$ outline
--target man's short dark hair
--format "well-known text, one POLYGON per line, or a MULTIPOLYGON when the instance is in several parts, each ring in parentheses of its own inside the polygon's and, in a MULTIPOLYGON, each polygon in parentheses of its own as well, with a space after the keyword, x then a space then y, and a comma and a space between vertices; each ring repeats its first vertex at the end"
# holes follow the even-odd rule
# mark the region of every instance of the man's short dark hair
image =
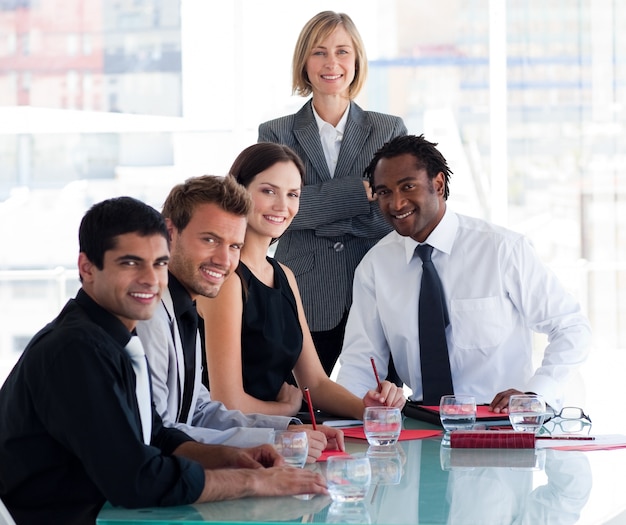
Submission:
POLYGON ((446 160, 436 147, 438 143, 433 143, 426 140, 423 135, 405 135, 399 136, 384 144, 375 154, 372 160, 365 170, 365 174, 369 180, 372 191, 375 186, 374 177, 374 172, 378 162, 382 159, 393 158, 405 154, 409 154, 415 157, 417 169, 425 169, 430 180, 434 179, 438 173, 442 172, 445 178, 445 182, 443 198, 447 200, 449 193, 449 186, 450 176, 453 172, 449 168, 446 160))
POLYGON ((168 234, 164 219, 160 213, 150 206, 136 199, 129 197, 119 197, 106 200, 94 205, 87 211, 82 220, 79 229, 79 248, 99 270, 103 270, 104 255, 106 251, 114 248, 116 244, 116 236, 128 233, 136 233, 141 236, 161 235, 168 241, 168 234))

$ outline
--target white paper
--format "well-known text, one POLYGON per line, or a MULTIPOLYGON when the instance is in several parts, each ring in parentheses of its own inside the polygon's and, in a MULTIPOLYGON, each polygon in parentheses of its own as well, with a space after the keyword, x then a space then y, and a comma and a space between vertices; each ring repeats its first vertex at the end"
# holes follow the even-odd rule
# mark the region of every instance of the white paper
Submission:
POLYGON ((626 447, 626 435, 618 434, 609 434, 605 435, 593 435, 594 439, 590 440, 558 439, 536 439, 536 448, 541 448, 568 447, 572 448, 591 447, 600 449, 604 447, 622 446, 626 447))
POLYGON ((331 427, 339 428, 346 427, 351 427, 362 426, 363 422, 360 420, 329 420, 322 423, 325 425, 331 427))

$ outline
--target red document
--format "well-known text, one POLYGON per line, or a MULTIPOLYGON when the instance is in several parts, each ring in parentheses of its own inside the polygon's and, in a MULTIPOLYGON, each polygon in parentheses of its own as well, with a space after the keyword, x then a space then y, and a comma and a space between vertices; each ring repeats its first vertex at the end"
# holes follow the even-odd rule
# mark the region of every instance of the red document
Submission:
POLYGON ((450 433, 450 448, 488 448, 511 449, 524 449, 535 448, 535 433, 508 431, 491 430, 483 431, 478 430, 462 431, 458 430, 450 433))
MULTIPOLYGON (((442 436, 442 432, 439 430, 430 430, 408 429, 402 429, 398 441, 421 439, 436 437, 442 436)), ((342 429, 346 438, 367 439, 365 435, 363 427, 356 427, 352 428, 346 428, 342 429)))

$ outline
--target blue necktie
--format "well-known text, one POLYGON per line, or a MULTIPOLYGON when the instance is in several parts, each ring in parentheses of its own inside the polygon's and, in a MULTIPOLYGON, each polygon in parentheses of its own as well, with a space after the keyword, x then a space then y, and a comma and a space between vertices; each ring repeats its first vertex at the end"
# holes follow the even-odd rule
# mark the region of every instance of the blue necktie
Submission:
POLYGON ((449 323, 449 319, 442 286, 436 270, 431 260, 433 247, 425 243, 416 247, 416 252, 422 261, 423 272, 421 282, 419 302, 419 336, 423 399, 423 405, 439 405, 441 396, 454 393, 453 389, 445 330, 449 323))

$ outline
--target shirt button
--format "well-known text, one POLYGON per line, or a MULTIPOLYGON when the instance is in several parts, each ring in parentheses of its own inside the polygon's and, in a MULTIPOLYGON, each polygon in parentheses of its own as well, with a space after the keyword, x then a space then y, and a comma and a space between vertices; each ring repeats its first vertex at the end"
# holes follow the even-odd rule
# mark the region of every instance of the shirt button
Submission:
POLYGON ((336 242, 335 244, 334 242, 333 248, 336 252, 340 252, 344 250, 344 244, 340 242, 336 242))

